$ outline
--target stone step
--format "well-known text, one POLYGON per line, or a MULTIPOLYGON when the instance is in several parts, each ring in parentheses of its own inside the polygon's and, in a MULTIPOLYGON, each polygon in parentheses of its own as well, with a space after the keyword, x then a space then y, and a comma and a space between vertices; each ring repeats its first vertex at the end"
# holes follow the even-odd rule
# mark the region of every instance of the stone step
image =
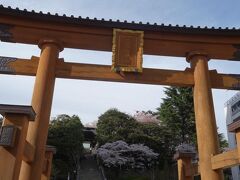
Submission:
POLYGON ((80 174, 79 172, 80 176, 80 180, 102 180, 102 177, 100 172, 96 161, 93 156, 88 156, 90 155, 86 156, 86 159, 82 160, 81 165, 80 174))

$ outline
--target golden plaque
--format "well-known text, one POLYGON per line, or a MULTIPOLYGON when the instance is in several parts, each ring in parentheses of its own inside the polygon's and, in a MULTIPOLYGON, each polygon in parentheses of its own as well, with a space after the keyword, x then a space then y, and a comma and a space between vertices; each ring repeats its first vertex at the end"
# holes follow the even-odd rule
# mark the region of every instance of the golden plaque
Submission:
POLYGON ((143 52, 143 42, 144 32, 142 31, 124 30, 118 29, 114 29, 113 32, 113 38, 112 55, 113 53, 112 60, 112 71, 118 72, 122 71, 127 72, 142 72, 143 52))

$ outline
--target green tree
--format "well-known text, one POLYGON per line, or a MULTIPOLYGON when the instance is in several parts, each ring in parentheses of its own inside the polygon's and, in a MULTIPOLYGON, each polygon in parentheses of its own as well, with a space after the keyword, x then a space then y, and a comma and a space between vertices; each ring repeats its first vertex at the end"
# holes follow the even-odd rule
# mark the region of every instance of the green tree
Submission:
MULTIPOLYGON (((158 114, 161 126, 163 126, 167 134, 169 134, 170 141, 172 141, 172 145, 170 151, 174 152, 175 147, 181 143, 188 143, 197 145, 196 138, 195 117, 194 112, 193 93, 193 89, 189 87, 190 88, 176 87, 170 87, 165 89, 166 96, 163 100, 163 102, 159 108, 157 114, 158 114)), ((226 147, 227 142, 224 138, 223 134, 219 134, 219 139, 221 147, 222 148, 226 147)))
POLYGON ((222 152, 224 149, 225 148, 229 147, 228 146, 228 142, 225 138, 223 133, 218 133, 219 145, 221 149, 222 152))
POLYGON ((185 142, 189 143, 196 142, 195 118, 194 113, 194 106, 193 101, 192 88, 188 88, 168 87, 170 88, 166 88, 164 92, 165 92, 166 96, 167 97, 163 98, 163 102, 159 108, 158 109, 158 113, 161 125, 167 130, 168 130, 171 135, 172 135, 173 141, 179 144, 185 142))
POLYGON ((57 176, 57 179, 62 179, 60 178, 66 179, 66 178, 69 172, 73 177, 74 172, 76 172, 78 177, 78 175, 80 167, 80 160, 83 150, 83 130, 82 132, 83 126, 79 117, 75 115, 71 116, 66 115, 62 114, 53 119, 50 124, 49 129, 48 140, 48 144, 51 145, 55 146, 57 148, 57 152, 53 160, 53 171, 55 176, 57 176))
POLYGON ((172 155, 171 151, 169 151, 173 145, 172 146, 171 136, 170 134, 166 132, 164 128, 158 124, 154 123, 138 123, 138 128, 133 132, 129 138, 131 139, 131 143, 135 143, 136 144, 138 143, 143 144, 147 146, 152 149, 154 149, 152 150, 160 155, 158 157, 159 161, 159 165, 162 167, 164 165, 164 161, 167 159, 172 159, 172 155))
POLYGON ((118 140, 122 140, 127 142, 131 142, 131 135, 137 127, 137 123, 135 119, 132 117, 124 113, 119 111, 116 109, 110 109, 107 111, 98 118, 97 129, 96 128, 97 134, 97 138, 100 145, 104 144, 107 142, 113 142, 118 140))
POLYGON ((141 119, 140 123, 134 118, 126 114, 121 112, 116 109, 110 109, 100 116, 97 126, 97 135, 98 141, 100 145, 104 144, 108 142, 114 142, 120 140, 126 141, 127 143, 134 144, 143 144, 154 150, 154 152, 159 153, 158 159, 162 161, 168 152, 168 147, 171 143, 167 141, 169 139, 162 127, 155 121, 155 116, 151 117, 147 113, 147 121, 144 120, 145 114, 137 115, 138 120, 141 119), (148 123, 141 123, 146 122, 148 123))

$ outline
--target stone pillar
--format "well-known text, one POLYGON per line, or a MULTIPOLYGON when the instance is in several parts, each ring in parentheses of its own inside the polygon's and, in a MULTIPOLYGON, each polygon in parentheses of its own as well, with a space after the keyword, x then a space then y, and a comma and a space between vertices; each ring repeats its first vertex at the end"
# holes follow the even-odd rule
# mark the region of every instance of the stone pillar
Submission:
POLYGON ((45 157, 45 148, 47 139, 49 122, 50 118, 51 109, 53 96, 55 81, 55 72, 56 62, 58 59, 59 53, 62 49, 59 43, 54 40, 43 40, 38 44, 41 49, 41 53, 38 67, 36 77, 32 99, 32 105, 35 110, 37 114, 36 118, 34 123, 30 123, 28 132, 27 137, 28 142, 35 147, 35 152, 34 161, 30 163, 24 163, 21 172, 21 177, 20 175, 21 180, 41 180, 42 169, 45 157))
POLYGON ((219 153, 219 145, 217 131, 216 123, 213 104, 212 94, 209 75, 208 64, 208 59, 207 55, 203 53, 196 52, 188 54, 187 60, 191 62, 191 65, 194 70, 194 83, 195 81, 194 90, 194 104, 196 124, 197 137, 199 158, 200 172, 202 180, 223 180, 223 174, 221 170, 216 171, 212 170, 211 160, 211 156, 219 153))
POLYGON ((0 112, 4 117, 2 128, 0 133, 1 135, 0 158, 0 180, 18 180, 22 163, 24 159, 24 153, 26 146, 26 138, 28 129, 29 121, 34 120, 35 116, 35 113, 31 106, 6 105, 0 105, 0 112), (10 139, 13 140, 10 146, 6 144, 10 139), (10 131, 15 133, 9 133, 10 131), (4 130, 7 128, 9 130, 4 130))

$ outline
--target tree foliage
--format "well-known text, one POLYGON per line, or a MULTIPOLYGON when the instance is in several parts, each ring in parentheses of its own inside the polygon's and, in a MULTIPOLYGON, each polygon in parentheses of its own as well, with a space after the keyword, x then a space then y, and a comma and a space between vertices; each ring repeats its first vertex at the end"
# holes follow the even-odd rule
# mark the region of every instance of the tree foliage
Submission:
POLYGON ((159 160, 162 161, 169 157, 171 160, 172 156, 172 151, 169 150, 173 149, 175 152, 175 147, 173 141, 171 140, 172 136, 168 129, 161 125, 160 121, 157 118, 157 113, 150 111, 146 111, 148 112, 140 111, 142 112, 137 112, 134 116, 134 117, 139 123, 138 122, 137 132, 132 135, 136 135, 131 139, 133 139, 133 143, 142 143, 154 150, 154 152, 160 153, 159 154, 159 160))
MULTIPOLYGON (((101 145, 107 142, 113 142, 118 140, 122 140, 134 144, 143 144, 151 148, 154 152, 159 153, 158 157, 160 161, 172 161, 172 158, 177 146, 183 143, 189 143, 187 144, 197 145, 196 138, 195 121, 193 97, 193 93, 192 88, 183 88, 172 87, 164 89, 166 95, 156 113, 151 111, 145 112, 141 111, 132 117, 115 109, 111 109, 100 116, 97 126, 97 137, 101 145), (156 119, 156 114, 158 118, 158 122, 156 119)), ((222 134, 219 134, 219 138, 221 147, 226 147, 227 143, 222 134)))
POLYGON ((171 155, 169 153, 170 144, 171 146, 171 141, 169 141, 169 134, 167 134, 163 127, 162 128, 159 124, 153 123, 138 123, 138 125, 134 132, 135 133, 132 133, 130 137, 131 141, 129 142, 134 143, 136 143, 143 144, 151 148, 155 152, 159 154, 158 159, 159 157, 159 161, 164 161, 165 158, 171 155))
POLYGON ((225 147, 226 149, 228 146, 228 142, 225 138, 223 133, 218 133, 219 144, 221 152, 222 150, 223 152, 225 147))
POLYGON ((78 172, 80 167, 80 158, 82 154, 83 150, 83 133, 82 131, 83 125, 82 125, 79 117, 74 115, 73 116, 69 116, 64 114, 62 114, 53 119, 50 124, 49 128, 48 141, 47 143, 56 147, 57 151, 56 155, 54 155, 53 164, 53 170, 58 178, 58 179, 63 178, 67 179, 66 178, 67 174, 69 173, 74 174, 74 172, 78 172))
MULTIPOLYGON (((97 126, 97 136, 101 146, 102 145, 108 142, 114 142, 120 140, 124 141, 131 144, 143 144, 154 150, 154 152, 159 153, 158 159, 163 159, 168 153, 168 148, 169 142, 165 143, 166 139, 168 139, 164 133, 163 129, 156 121, 154 116, 147 115, 147 123, 141 123, 137 121, 131 116, 121 112, 116 109, 110 109, 100 116, 97 126), (154 119, 152 120, 149 119, 154 119)), ((146 122, 141 116, 141 121, 146 122)), ((138 116, 139 118, 139 113, 138 116)))
POLYGON ((127 142, 131 142, 131 137, 135 130, 137 126, 137 124, 136 120, 132 117, 124 113, 119 111, 116 109, 110 109, 100 116, 97 125, 97 130, 96 128, 97 134, 97 138, 100 145, 104 144, 108 142, 113 142, 118 140, 122 140, 127 142))
MULTIPOLYGON (((158 109, 158 114, 161 126, 165 127, 165 133, 170 135, 169 143, 171 140, 172 146, 171 150, 173 154, 175 147, 182 143, 189 143, 197 146, 196 137, 195 118, 194 111, 193 92, 193 88, 174 87, 170 87, 165 89, 166 96, 163 100, 163 102, 158 109)), ((223 134, 219 134, 220 147, 223 148, 227 146, 227 142, 224 137, 223 134)))
POLYGON ((163 98, 163 102, 159 108, 157 109, 161 125, 165 127, 168 132, 172 135, 172 140, 178 144, 175 145, 182 143, 189 143, 196 142, 196 134, 195 123, 194 108, 192 90, 192 88, 188 88, 168 87, 170 88, 166 88, 164 92, 165 92, 166 96, 167 97, 163 98))

